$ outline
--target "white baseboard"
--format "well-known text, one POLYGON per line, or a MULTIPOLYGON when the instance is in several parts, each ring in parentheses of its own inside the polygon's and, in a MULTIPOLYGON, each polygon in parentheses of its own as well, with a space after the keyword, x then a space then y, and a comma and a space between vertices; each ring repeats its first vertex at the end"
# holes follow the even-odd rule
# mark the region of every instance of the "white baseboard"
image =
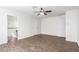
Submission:
POLYGON ((30 35, 25 37, 19 38, 17 39, 19 40, 30 37, 31 37, 39 34, 33 34, 35 35, 30 35))
POLYGON ((78 48, 79 46, 79 42, 77 42, 78 48))
POLYGON ((54 36, 61 37, 66 37, 64 36, 58 35, 54 35, 46 33, 40 33, 42 34, 54 36))
POLYGON ((0 42, 0 45, 5 44, 8 42, 6 41, 2 42, 0 42))

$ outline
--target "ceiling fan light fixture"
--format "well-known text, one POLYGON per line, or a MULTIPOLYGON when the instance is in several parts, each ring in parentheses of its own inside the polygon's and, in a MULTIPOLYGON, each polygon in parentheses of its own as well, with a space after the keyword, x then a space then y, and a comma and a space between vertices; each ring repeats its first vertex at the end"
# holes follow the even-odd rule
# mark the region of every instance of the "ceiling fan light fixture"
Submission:
POLYGON ((42 13, 41 11, 40 15, 44 15, 43 11, 42 13))
MULTIPOLYGON (((34 12, 38 14, 36 15, 48 15, 49 12, 53 12, 50 10, 46 10, 45 12, 44 8, 41 8, 38 10, 34 12)), ((35 6, 34 8, 36 8, 35 6)))

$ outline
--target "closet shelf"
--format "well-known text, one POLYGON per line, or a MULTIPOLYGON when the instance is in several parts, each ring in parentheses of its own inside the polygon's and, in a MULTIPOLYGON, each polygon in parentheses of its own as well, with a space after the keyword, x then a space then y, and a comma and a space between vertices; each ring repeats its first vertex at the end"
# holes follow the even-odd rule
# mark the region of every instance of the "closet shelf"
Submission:
POLYGON ((17 29, 17 27, 8 27, 8 29, 17 29))

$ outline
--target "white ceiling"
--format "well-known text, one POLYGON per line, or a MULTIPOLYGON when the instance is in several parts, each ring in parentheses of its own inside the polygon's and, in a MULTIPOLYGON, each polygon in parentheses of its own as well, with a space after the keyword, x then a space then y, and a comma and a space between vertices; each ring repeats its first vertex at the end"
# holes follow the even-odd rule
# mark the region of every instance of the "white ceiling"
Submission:
POLYGON ((7 8, 8 9, 17 11, 28 14, 32 16, 42 17, 55 16, 61 15, 65 14, 66 11, 75 9, 79 9, 79 6, 39 6, 35 7, 31 6, 5 6, 7 7, 4 6, 3 8, 7 8), (34 10, 39 10, 40 7, 42 7, 46 10, 52 10, 52 12, 45 16, 37 16, 37 14, 32 11, 34 11, 33 7, 34 8, 36 9, 34 10), (37 9, 37 7, 38 7, 38 8, 37 9))

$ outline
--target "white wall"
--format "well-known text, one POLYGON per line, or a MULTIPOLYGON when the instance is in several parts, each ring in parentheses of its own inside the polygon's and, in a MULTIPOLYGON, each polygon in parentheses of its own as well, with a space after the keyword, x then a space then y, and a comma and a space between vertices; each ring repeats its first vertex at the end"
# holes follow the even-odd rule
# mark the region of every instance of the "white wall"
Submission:
POLYGON ((71 41, 77 42, 78 38, 78 33, 77 35, 78 31, 78 10, 70 10, 72 11, 67 11, 66 14, 66 40, 71 41))
POLYGON ((17 17, 13 16, 9 16, 9 14, 7 17, 8 27, 15 27, 16 29, 17 25, 17 17))
POLYGON ((39 18, 37 20, 37 30, 38 34, 41 34, 41 26, 42 20, 43 19, 39 18))
POLYGON ((8 41, 7 36, 7 15, 16 16, 17 17, 18 25, 18 31, 19 29, 18 34, 18 38, 20 39, 24 38, 37 34, 37 19, 33 18, 35 17, 31 17, 28 15, 24 14, 14 11, 0 8, 0 44, 7 43, 7 39, 8 41))
POLYGON ((77 21, 78 19, 77 24, 77 38, 78 36, 77 41, 79 47, 79 9, 77 13, 78 17, 77 15, 78 18, 77 21))
POLYGON ((0 8, 0 44, 8 42, 7 41, 7 18, 5 13, 3 9, 2 11, 0 8))
POLYGON ((19 27, 18 31, 19 29, 19 33, 18 36, 19 34, 19 39, 28 37, 34 35, 38 34, 37 33, 37 19, 35 19, 31 17, 22 16, 22 19, 20 16, 18 23, 19 21, 19 27))
POLYGON ((65 37, 65 16, 63 14, 62 16, 58 16, 46 18, 42 19, 41 32, 43 34, 47 34, 56 36, 65 37))

